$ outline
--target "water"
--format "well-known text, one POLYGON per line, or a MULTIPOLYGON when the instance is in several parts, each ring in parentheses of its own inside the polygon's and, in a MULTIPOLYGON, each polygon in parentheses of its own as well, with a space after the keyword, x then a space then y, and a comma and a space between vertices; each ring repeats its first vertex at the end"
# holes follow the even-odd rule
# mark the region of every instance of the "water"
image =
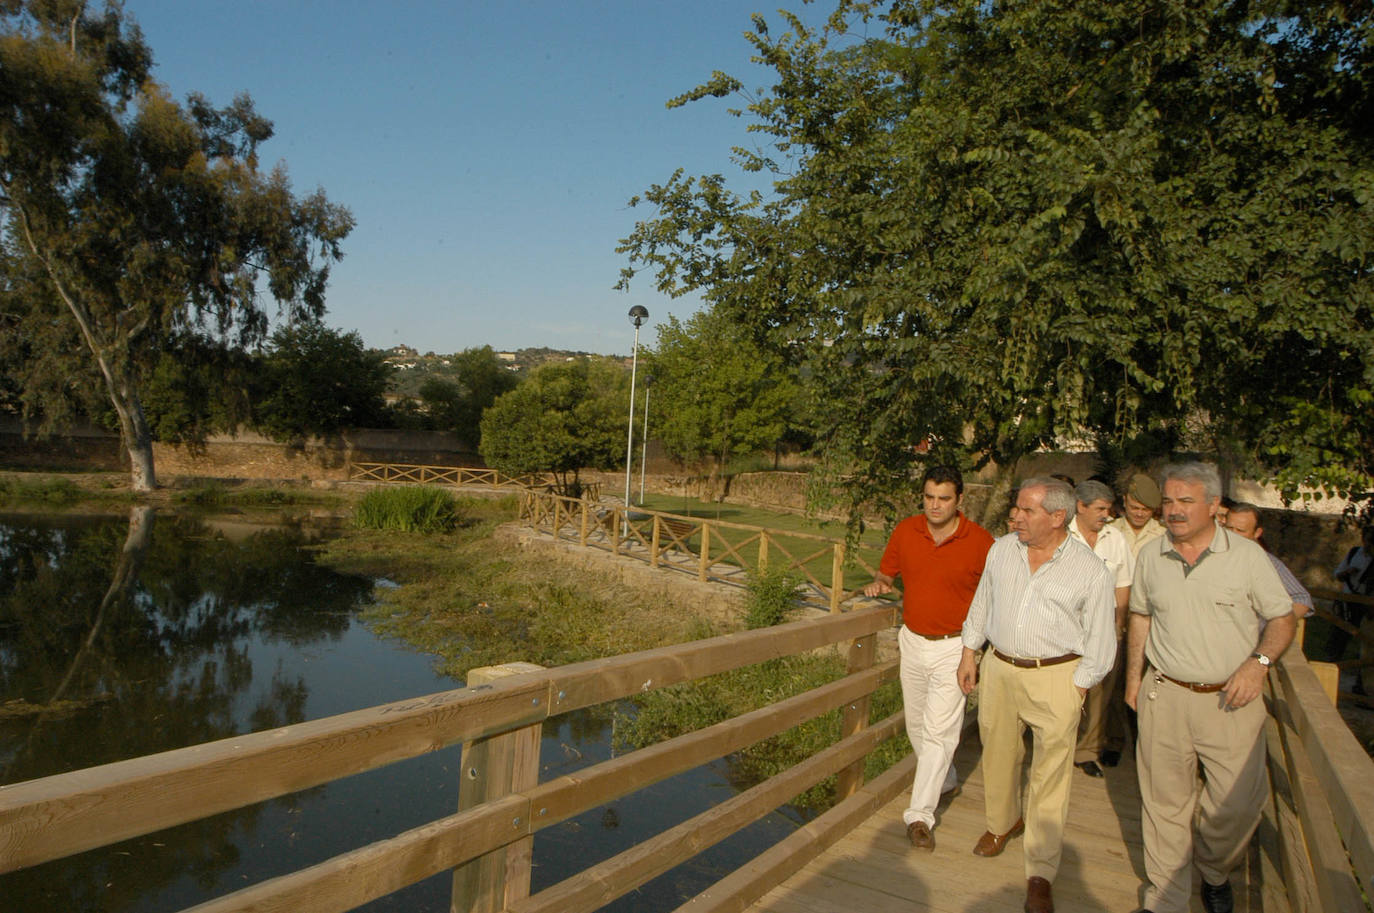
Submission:
MULTIPOLYGON (((293 723, 462 686, 433 672, 433 658, 374 636, 357 614, 372 599, 374 580, 338 574, 314 564, 307 547, 330 529, 300 522, 262 526, 234 518, 176 517, 137 507, 126 517, 0 516, 0 785, 293 723)), ((455 746, 358 776, 0 877, 0 913, 50 911, 171 912, 400 833, 456 810, 460 748, 455 746)), ((718 761, 540 832, 534 846, 534 890, 540 890, 732 795, 728 763, 718 761)), ((796 826, 800 816, 787 808, 604 909, 615 911, 669 910, 796 826)), ((540 779, 555 777, 610 757, 610 714, 588 710, 549 721, 543 735, 540 779)), ((360 910, 447 911, 451 876, 441 874, 360 910)))

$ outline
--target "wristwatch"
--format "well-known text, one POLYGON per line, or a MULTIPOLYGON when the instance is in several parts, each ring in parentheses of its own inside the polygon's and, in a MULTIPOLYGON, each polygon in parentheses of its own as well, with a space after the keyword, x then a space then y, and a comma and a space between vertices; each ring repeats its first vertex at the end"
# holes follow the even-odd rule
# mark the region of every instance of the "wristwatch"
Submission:
POLYGON ((1262 653, 1256 652, 1252 654, 1252 658, 1256 659, 1260 664, 1261 666, 1265 667, 1266 671, 1271 667, 1272 663, 1271 659, 1262 653))

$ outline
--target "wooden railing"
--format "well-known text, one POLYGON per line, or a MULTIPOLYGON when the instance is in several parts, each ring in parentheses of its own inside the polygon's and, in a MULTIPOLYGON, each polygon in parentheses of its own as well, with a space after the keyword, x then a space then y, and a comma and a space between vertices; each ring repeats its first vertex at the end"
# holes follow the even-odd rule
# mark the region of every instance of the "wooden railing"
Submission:
POLYGON ((344 911, 446 870, 455 869, 454 910, 591 911, 704 850, 831 774, 838 774, 839 805, 688 905, 694 910, 738 910, 786 877, 878 807, 910 786, 913 756, 864 785, 864 759, 883 741, 903 734, 902 713, 870 723, 870 694, 896 677, 895 662, 877 663, 876 635, 897 623, 895 608, 885 606, 556 668, 528 672, 425 697, 0 788, 0 872, 26 867, 311 787, 464 741, 462 798, 475 802, 426 825, 197 906, 198 913, 237 911, 344 911), (757 663, 848 641, 848 674, 803 694, 547 782, 538 782, 537 734, 543 721, 560 714, 757 663), (788 770, 606 861, 530 897, 528 852, 530 835, 572 816, 735 751, 837 708, 841 713, 841 740, 788 770))
POLYGON ((521 521, 557 538, 645 561, 651 566, 679 570, 696 576, 698 580, 742 584, 750 571, 780 568, 797 574, 812 593, 812 600, 834 612, 859 591, 846 589, 846 576, 856 584, 873 580, 878 553, 851 552, 844 541, 802 532, 781 531, 718 520, 577 499, 531 490, 521 495, 521 521))
POLYGON ((347 478, 351 481, 368 481, 419 484, 478 485, 493 488, 520 491, 545 488, 552 484, 552 478, 538 473, 515 477, 507 476, 494 469, 413 464, 349 461, 347 478))

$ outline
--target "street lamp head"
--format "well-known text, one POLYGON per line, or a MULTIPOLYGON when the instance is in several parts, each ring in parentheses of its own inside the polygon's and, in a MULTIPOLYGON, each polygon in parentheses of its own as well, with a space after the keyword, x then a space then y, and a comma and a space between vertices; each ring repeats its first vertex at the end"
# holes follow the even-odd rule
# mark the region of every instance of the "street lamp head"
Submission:
POLYGON ((629 310, 628 315, 634 326, 638 329, 649 316, 649 313, 645 307, 641 305, 635 305, 629 310))

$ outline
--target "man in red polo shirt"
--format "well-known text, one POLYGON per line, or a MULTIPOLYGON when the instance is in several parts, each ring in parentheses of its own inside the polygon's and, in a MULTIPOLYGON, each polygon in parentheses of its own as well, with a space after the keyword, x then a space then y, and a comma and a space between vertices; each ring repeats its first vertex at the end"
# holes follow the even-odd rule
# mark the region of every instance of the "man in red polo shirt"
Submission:
POLYGON ((962 651, 960 632, 994 538, 960 512, 963 489, 962 475, 955 467, 941 466, 928 469, 922 481, 924 515, 905 518, 898 524, 885 549, 875 581, 863 590, 870 597, 892 592, 895 579, 901 577, 903 593, 903 624, 899 630, 900 674, 908 736, 918 759, 909 807, 902 815, 914 849, 933 851, 934 810, 941 794, 954 790, 959 783, 952 762, 963 722, 966 700, 956 675, 962 651))

